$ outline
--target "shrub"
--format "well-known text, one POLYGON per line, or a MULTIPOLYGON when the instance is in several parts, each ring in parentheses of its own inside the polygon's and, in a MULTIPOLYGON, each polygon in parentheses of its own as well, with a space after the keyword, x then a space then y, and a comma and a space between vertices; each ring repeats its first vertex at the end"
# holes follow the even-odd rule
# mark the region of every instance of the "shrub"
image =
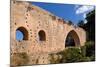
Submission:
POLYGON ((91 56, 95 56, 95 43, 92 41, 87 42, 85 43, 86 49, 86 56, 91 57, 91 56))
POLYGON ((86 43, 86 45, 78 48, 77 47, 67 48, 60 52, 56 53, 56 54, 51 54, 51 61, 50 61, 51 63, 72 63, 72 62, 88 62, 88 61, 94 61, 95 59, 94 49, 93 49, 94 47, 93 47, 93 43, 92 44, 89 42, 89 44, 86 43), (88 52, 90 52, 91 51, 91 53, 89 55, 91 55, 91 56, 86 55, 88 54, 88 52), (56 58, 53 57, 56 56, 56 58), (88 49, 89 51, 87 51, 88 49), (61 56, 61 58, 59 56, 61 56), (92 47, 91 47, 92 46, 92 47), (93 49, 93 50, 92 49, 93 49))
POLYGON ((81 61, 79 60, 82 58, 81 51, 79 48, 69 48, 67 49, 66 49, 60 52, 55 54, 51 54, 51 63, 68 63, 81 61), (56 56, 56 59, 53 57, 56 56), (58 56, 58 57, 57 58, 57 56, 58 56), (60 56, 60 57, 59 58, 59 56, 60 56))
POLYGON ((29 58, 27 54, 28 53, 23 53, 25 52, 21 53, 13 53, 13 55, 11 57, 11 65, 14 65, 19 66, 27 64, 29 60, 29 58))
POLYGON ((56 54, 50 54, 50 60, 51 64, 60 63, 61 57, 60 59, 60 55, 56 54))
POLYGON ((91 41, 89 41, 85 43, 86 51, 86 57, 89 57, 91 61, 95 61, 95 42, 91 41))
POLYGON ((61 63, 68 63, 81 61, 79 60, 82 58, 81 51, 79 48, 67 48, 69 49, 65 49, 62 53, 61 51, 62 58, 61 63))
POLYGON ((86 55, 86 46, 82 46, 81 49, 81 54, 84 58, 86 55))

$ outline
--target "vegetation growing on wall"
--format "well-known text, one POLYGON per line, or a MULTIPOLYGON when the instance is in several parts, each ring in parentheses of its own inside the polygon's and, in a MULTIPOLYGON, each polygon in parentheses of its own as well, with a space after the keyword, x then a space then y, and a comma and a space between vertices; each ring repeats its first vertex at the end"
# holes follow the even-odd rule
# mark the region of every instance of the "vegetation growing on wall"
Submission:
POLYGON ((23 52, 21 53, 14 53, 12 57, 11 55, 11 64, 19 66, 27 64, 25 65, 27 65, 29 61, 29 55, 28 57, 27 53, 23 52))

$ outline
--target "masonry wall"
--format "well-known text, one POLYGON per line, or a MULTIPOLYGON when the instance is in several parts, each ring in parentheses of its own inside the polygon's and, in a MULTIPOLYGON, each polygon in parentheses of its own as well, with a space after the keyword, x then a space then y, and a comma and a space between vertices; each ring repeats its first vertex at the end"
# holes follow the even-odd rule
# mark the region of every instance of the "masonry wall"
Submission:
MULTIPOLYGON (((15 1, 11 1, 11 27, 10 25, 11 33, 11 53, 26 52, 27 52, 27 54, 31 56, 31 57, 36 54, 39 55, 37 54, 53 53, 58 52, 64 49, 65 49, 65 41, 67 36, 70 31, 74 30, 77 34, 79 38, 80 42, 79 46, 83 46, 86 40, 86 34, 84 30, 78 27, 75 28, 73 25, 68 24, 68 21, 65 21, 58 17, 45 10, 38 7, 27 2, 15 1), (28 38, 27 40, 19 41, 16 40, 16 30, 21 27, 25 28, 28 32, 28 38), (40 41, 39 38, 38 34, 40 30, 43 30, 45 32, 46 36, 46 40, 44 41, 40 41)), ((39 64, 41 62, 40 60, 39 64)), ((74 34, 73 36, 75 36, 74 34)), ((45 62, 44 60, 43 62, 45 62)))

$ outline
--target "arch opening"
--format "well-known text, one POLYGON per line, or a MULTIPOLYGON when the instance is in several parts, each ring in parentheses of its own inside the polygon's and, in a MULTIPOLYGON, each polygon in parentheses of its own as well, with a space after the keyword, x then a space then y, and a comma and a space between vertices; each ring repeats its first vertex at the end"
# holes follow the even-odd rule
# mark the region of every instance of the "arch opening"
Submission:
POLYGON ((78 36, 76 32, 73 30, 69 32, 66 38, 65 43, 65 47, 72 47, 79 46, 80 45, 80 41, 78 36))
POLYGON ((40 30, 38 34, 39 38, 39 41, 46 41, 46 35, 44 31, 42 30, 40 30))
POLYGON ((28 31, 23 27, 18 27, 20 28, 16 29, 16 40, 20 41, 24 40, 28 40, 28 31))

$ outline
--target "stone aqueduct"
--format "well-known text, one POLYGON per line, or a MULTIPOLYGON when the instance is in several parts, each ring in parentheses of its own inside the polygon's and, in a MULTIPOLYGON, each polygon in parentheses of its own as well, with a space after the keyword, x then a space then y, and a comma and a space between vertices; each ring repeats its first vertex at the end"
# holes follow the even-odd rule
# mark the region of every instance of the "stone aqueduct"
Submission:
MULTIPOLYGON (((78 46, 83 46, 86 41, 86 34, 84 30, 82 28, 78 27, 74 27, 74 26, 69 24, 68 21, 64 21, 64 20, 58 17, 43 9, 31 4, 31 3, 19 1, 11 1, 11 27, 10 25, 11 29, 11 54, 12 56, 14 52, 15 53, 25 52, 29 55, 32 56, 38 54, 42 54, 58 52, 64 49, 65 49, 65 42, 68 35, 69 34, 71 34, 75 42, 75 46, 77 47, 78 46), (23 34, 24 36, 22 41, 20 41, 16 40, 16 30, 20 30, 23 34)), ((42 63, 41 59, 39 63, 42 63)), ((44 62, 45 64, 45 61, 44 62)))

